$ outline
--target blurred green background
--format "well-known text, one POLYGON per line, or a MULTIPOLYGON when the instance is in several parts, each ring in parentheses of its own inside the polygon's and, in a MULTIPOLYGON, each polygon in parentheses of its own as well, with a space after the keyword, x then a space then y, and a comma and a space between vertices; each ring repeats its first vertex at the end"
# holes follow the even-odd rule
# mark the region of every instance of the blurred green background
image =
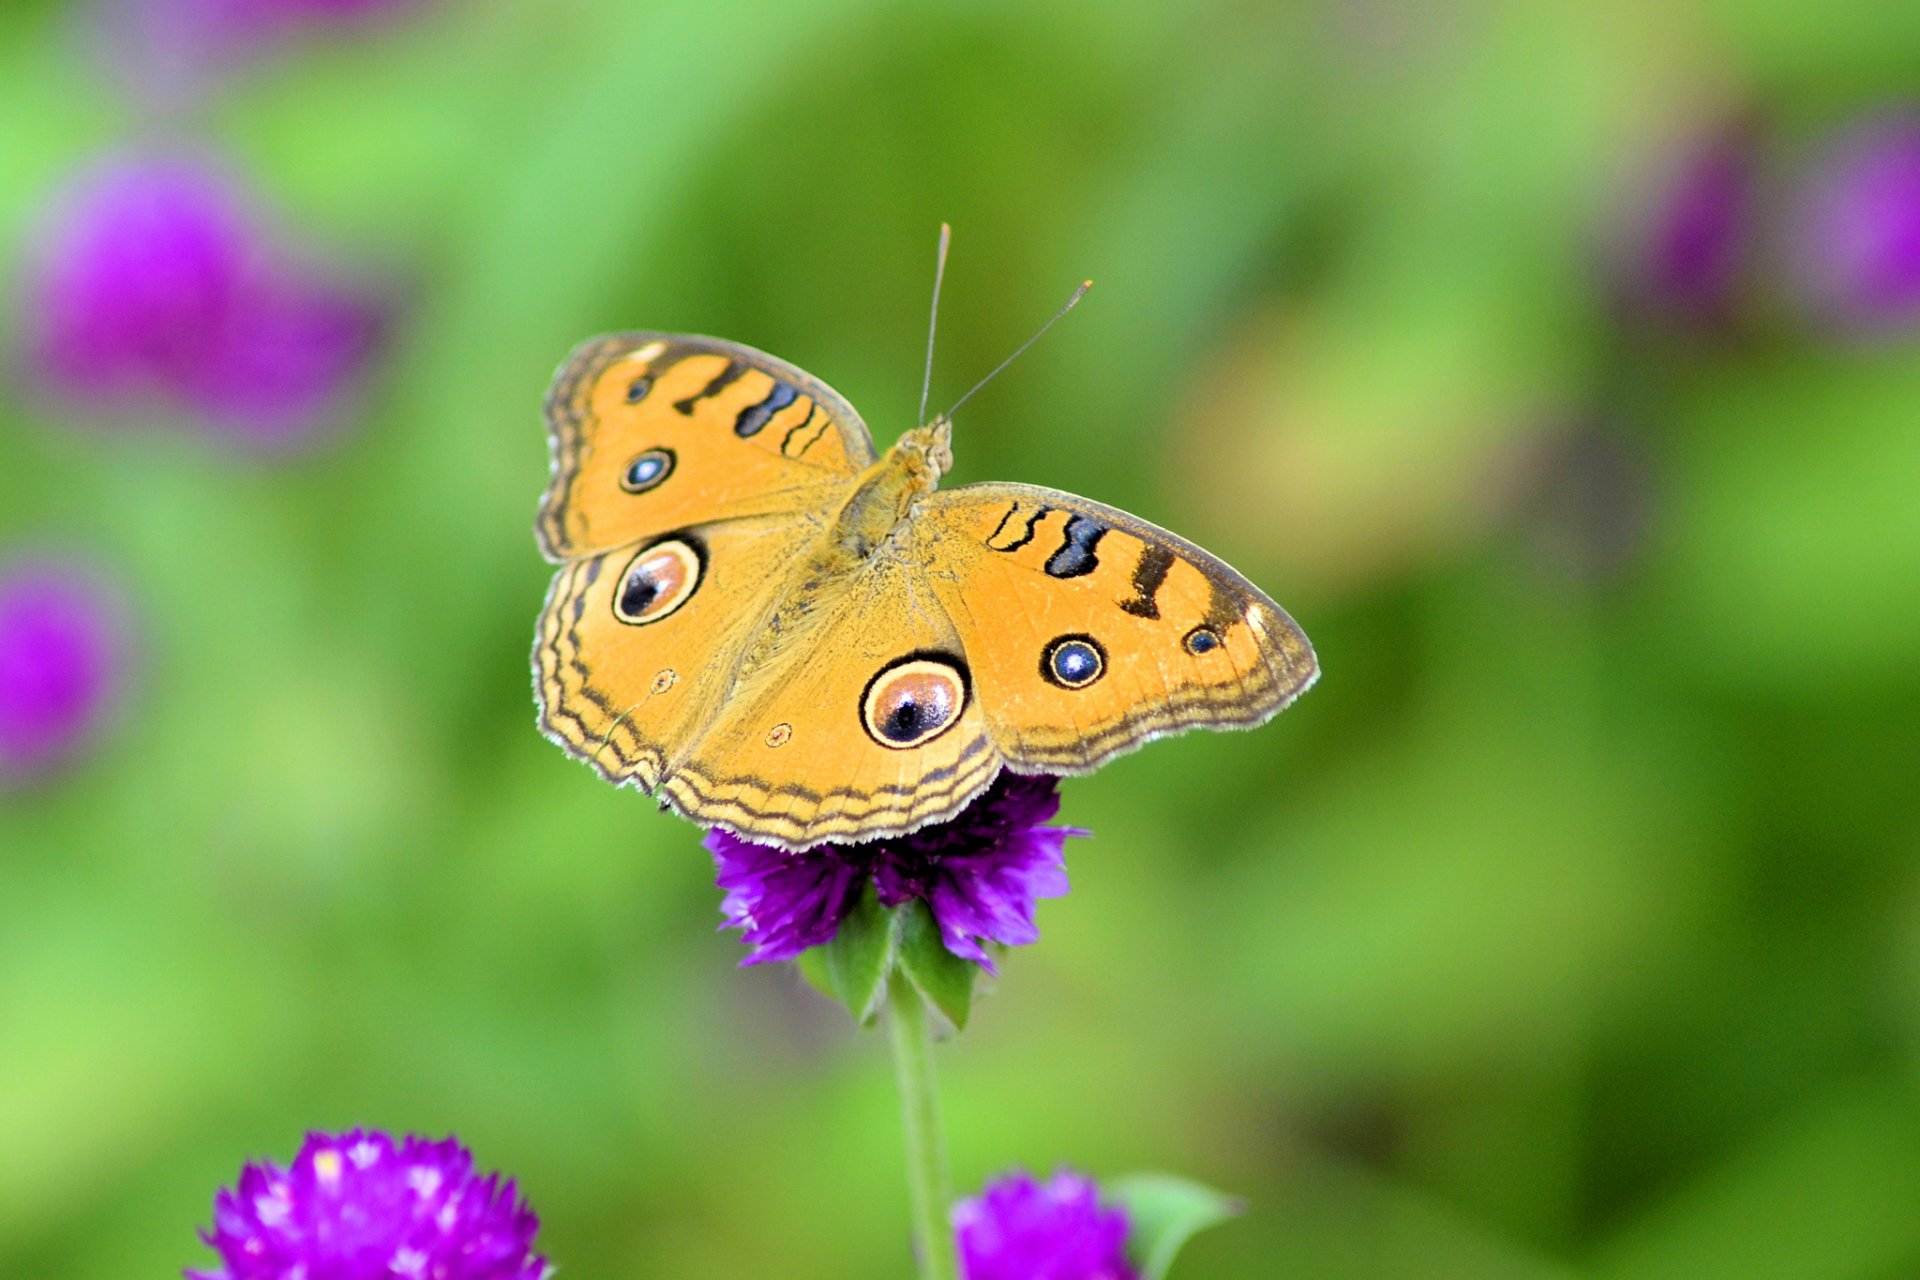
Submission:
POLYGON ((1175 1277, 1854 1278, 1920 1275, 1920 357, 1912 340, 1841 341, 1795 321, 1761 268, 1748 321, 1727 333, 1623 315, 1614 284, 1637 209, 1687 138, 1728 118, 1763 118, 1787 170, 1827 127, 1920 87, 1920 6, 1803 2, 1131 4, 460 0, 258 59, 186 118, 144 110, 88 52, 84 9, 15 0, 0 17, 0 236, 12 246, 70 172, 99 153, 188 135, 228 155, 292 227, 392 282, 401 306, 348 430, 300 457, 255 460, 178 430, 85 431, 22 394, 0 409, 0 536, 92 556, 123 576, 137 616, 135 685, 112 733, 65 775, 0 798, 0 1273, 107 1280, 205 1263, 193 1234, 244 1157, 289 1157, 307 1127, 455 1133, 526 1187, 568 1277, 903 1276, 909 1268, 897 1112, 883 1046, 781 967, 740 971, 696 830, 569 761, 534 730, 526 654, 547 577, 528 528, 547 465, 537 406, 554 365, 583 336, 623 326, 720 334, 779 354, 833 383, 888 441, 913 418, 937 224, 956 228, 933 399, 950 401, 1088 275, 1089 301, 960 417, 955 482, 1013 478, 1097 496, 1192 536, 1265 586, 1315 638, 1326 676, 1268 728, 1165 742, 1065 788, 1073 883, 941 1061, 959 1187, 1014 1165, 1171 1169, 1246 1195, 1246 1218, 1195 1241, 1175 1277))

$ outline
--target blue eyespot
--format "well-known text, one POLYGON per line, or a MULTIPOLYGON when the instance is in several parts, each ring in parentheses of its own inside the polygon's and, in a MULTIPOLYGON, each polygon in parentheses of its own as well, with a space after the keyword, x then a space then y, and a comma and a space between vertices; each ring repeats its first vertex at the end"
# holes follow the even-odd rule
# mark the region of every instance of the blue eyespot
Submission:
POLYGON ((1104 650, 1090 635, 1070 635, 1057 638, 1048 645, 1042 657, 1041 675, 1050 682, 1066 689, 1082 689, 1097 681, 1104 673, 1106 661, 1104 650))
POLYGON ((675 456, 672 450, 658 448, 645 451, 633 458, 622 473, 620 481, 621 487, 631 493, 640 493, 655 487, 665 480, 675 466, 675 456))
POLYGON ((1202 626, 1192 630, 1184 637, 1183 645, 1190 654, 1198 656, 1218 648, 1222 642, 1220 636, 1210 628, 1202 626))

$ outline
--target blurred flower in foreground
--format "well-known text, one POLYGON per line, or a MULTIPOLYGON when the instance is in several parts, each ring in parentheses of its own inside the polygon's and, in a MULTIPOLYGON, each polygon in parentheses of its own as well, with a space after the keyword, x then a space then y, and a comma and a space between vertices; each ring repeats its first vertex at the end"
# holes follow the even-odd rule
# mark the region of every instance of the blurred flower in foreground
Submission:
POLYGON ((1067 837, 1090 834, 1080 829, 1045 825, 1059 809, 1056 778, 1004 773, 956 819, 899 837, 852 845, 821 845, 797 854, 749 842, 716 828, 704 840, 715 859, 727 926, 742 928, 750 954, 743 964, 788 960, 831 939, 871 878, 882 903, 890 908, 918 898, 927 902, 949 952, 995 971, 982 941, 1021 946, 1039 938, 1033 915, 1038 899, 1063 896, 1069 889, 1062 851, 1067 837))
POLYGON ((1797 211, 1789 223, 1790 253, 1797 280, 1815 311, 1840 327, 1855 330, 1883 330, 1920 322, 1920 107, 1868 119, 1841 133, 1807 176, 1797 211))
POLYGON ((952 1211, 964 1280, 1134 1280, 1137 1274, 1125 1256, 1130 1221, 1123 1208, 1103 1206, 1096 1182, 1071 1170, 1061 1170, 1044 1184, 1023 1171, 989 1184, 979 1197, 959 1201, 952 1211))
POLYGON ((0 785, 37 776, 67 761, 93 737, 112 710, 124 685, 124 626, 119 596, 85 569, 48 559, 0 566, 0 785))
POLYGON ((1758 148, 1753 128, 1745 124, 1725 125, 1696 138, 1678 154, 1641 213, 1631 258, 1629 288, 1635 305, 1667 318, 1701 326, 1726 323, 1735 309, 1755 231, 1758 148))
POLYGON ((373 349, 380 318, 369 297, 337 286, 297 263, 275 242, 230 176, 211 165, 184 159, 138 158, 110 161, 84 174, 57 201, 39 233, 27 271, 28 374, 96 416, 183 412, 212 430, 256 448, 282 448, 306 442, 336 415, 373 349))
POLYGON ((201 1237, 222 1256, 219 1270, 185 1272, 189 1280, 539 1280, 552 1274, 547 1261, 532 1251, 539 1220, 519 1199, 513 1182, 475 1175, 472 1157, 454 1138, 436 1142, 412 1136, 396 1141, 383 1133, 354 1131, 338 1135, 310 1134, 289 1169, 267 1162, 244 1166, 237 1187, 221 1191, 215 1201, 215 1225, 201 1237))

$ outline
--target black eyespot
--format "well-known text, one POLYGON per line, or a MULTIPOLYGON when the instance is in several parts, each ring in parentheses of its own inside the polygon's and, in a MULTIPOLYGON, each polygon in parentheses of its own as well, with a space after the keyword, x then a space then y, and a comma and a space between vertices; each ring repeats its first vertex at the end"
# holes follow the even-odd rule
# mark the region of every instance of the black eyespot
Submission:
POLYGON ((912 655, 894 662, 873 677, 862 696, 861 715, 869 734, 882 746, 901 750, 917 746, 940 735, 958 721, 967 699, 966 669, 948 657, 912 655))
POLYGON ((645 376, 639 376, 629 386, 625 396, 626 404, 637 404, 648 394, 652 386, 652 378, 645 376))
POLYGON ((678 538, 670 538, 643 548, 630 561, 614 594, 614 614, 621 622, 636 626, 657 622, 678 610, 694 594, 704 575, 704 559, 694 543, 678 538))
POLYGON ((631 493, 640 493, 656 487, 671 474, 676 460, 673 451, 662 448, 655 448, 643 452, 633 458, 622 473, 620 481, 621 487, 631 493))
POLYGON ((1222 642, 1220 636, 1210 628, 1203 626, 1191 630, 1184 638, 1183 645, 1189 653, 1197 656, 1211 651, 1219 647, 1222 642))
POLYGON ((1049 643, 1043 653, 1041 664, 1042 678, 1057 686, 1069 689, 1083 689, 1101 678, 1106 668, 1106 655, 1103 647, 1089 635, 1074 634, 1059 637, 1049 643))

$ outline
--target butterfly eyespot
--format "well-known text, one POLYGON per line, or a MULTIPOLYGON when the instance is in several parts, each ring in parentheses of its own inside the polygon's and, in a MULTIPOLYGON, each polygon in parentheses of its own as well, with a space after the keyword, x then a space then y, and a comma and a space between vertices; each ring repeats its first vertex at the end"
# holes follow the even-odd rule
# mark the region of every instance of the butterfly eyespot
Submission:
POLYGON ((651 390, 653 383, 650 377, 643 375, 634 379, 629 385, 625 394, 625 402, 630 405, 639 403, 651 390))
POLYGON ((620 483, 622 488, 631 493, 641 493, 656 487, 668 477, 674 468, 676 458, 672 450, 661 448, 645 450, 633 458, 621 474, 620 483))
POLYGON ((1218 648, 1222 643, 1221 637, 1209 627, 1200 626, 1187 633, 1183 640, 1183 647, 1191 654, 1196 656, 1204 654, 1218 648))
POLYGON ((1075 634, 1058 637, 1047 645, 1042 657, 1041 672, 1044 679, 1057 686, 1072 690, 1085 688, 1100 679, 1106 668, 1106 655, 1103 647, 1091 636, 1075 634))
POLYGON ((767 732, 764 739, 766 745, 771 748, 778 748, 790 740, 792 735, 792 729, 790 724, 783 722, 771 727, 767 732))
POLYGON ((862 720, 870 736, 882 746, 900 750, 919 746, 940 735, 958 721, 967 699, 967 685, 964 669, 946 659, 908 657, 882 669, 869 683, 862 699, 862 720))
POLYGON ((650 685, 651 692, 657 695, 666 693, 674 686, 678 679, 677 672, 670 668, 666 668, 656 673, 650 685))
POLYGON ((683 606, 700 584, 704 568, 700 554, 689 542, 671 538, 643 549, 629 562, 614 596, 614 614, 621 621, 634 626, 658 622, 683 606))

